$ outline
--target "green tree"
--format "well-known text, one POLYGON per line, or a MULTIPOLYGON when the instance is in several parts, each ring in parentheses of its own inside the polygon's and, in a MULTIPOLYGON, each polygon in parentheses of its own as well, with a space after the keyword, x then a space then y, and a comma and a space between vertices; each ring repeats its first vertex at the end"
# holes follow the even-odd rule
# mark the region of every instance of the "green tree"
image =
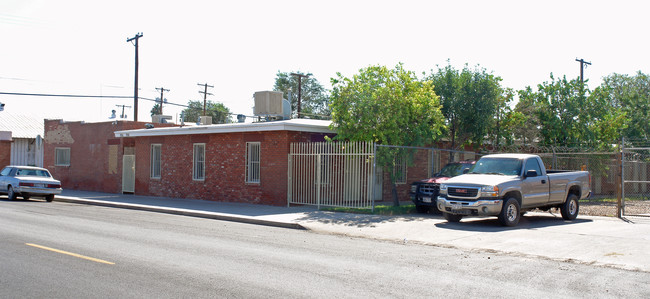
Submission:
MULTIPOLYGON (((230 110, 221 103, 211 102, 209 99, 206 103, 206 115, 212 117, 212 124, 220 124, 227 123, 231 122, 230 117, 230 110)), ((182 113, 184 122, 198 122, 199 116, 203 115, 203 101, 194 101, 190 100, 188 103, 188 108, 184 109, 182 113)))
POLYGON ((150 112, 151 116, 157 115, 160 114, 160 105, 159 103, 155 103, 150 112))
POLYGON ((502 91, 500 84, 501 78, 489 73, 483 68, 476 67, 472 70, 467 65, 460 71, 449 65, 434 72, 428 77, 435 84, 435 93, 441 97, 442 111, 445 117, 452 148, 458 148, 466 144, 473 144, 479 147, 494 125, 499 105, 499 101, 502 91))
POLYGON ((650 76, 639 71, 633 76, 622 74, 613 74, 603 78, 603 83, 593 93, 604 102, 608 103, 610 106, 620 108, 627 116, 627 127, 623 129, 622 135, 628 138, 642 138, 646 139, 650 138, 650 100, 650 76))
MULTIPOLYGON (((307 73, 307 77, 301 78, 301 118, 324 119, 329 119, 330 112, 329 107, 329 97, 325 89, 311 73, 307 73)), ((291 102, 292 116, 297 117, 298 93, 298 77, 291 75, 291 72, 282 72, 278 71, 275 81, 274 87, 274 91, 282 91, 286 99, 291 94, 290 104, 291 102)), ((299 72, 293 72, 298 74, 305 75, 299 72)))
POLYGON ((497 98, 495 115, 494 116, 489 131, 489 139, 492 140, 494 145, 498 146, 504 143, 509 145, 513 142, 515 126, 518 115, 511 109, 510 105, 513 101, 515 92, 512 89, 508 88, 503 90, 497 98))
MULTIPOLYGON (((421 146, 433 143, 440 135, 444 125, 438 97, 435 93, 433 83, 427 80, 421 82, 412 72, 404 70, 402 65, 398 64, 393 70, 383 66, 372 66, 362 69, 351 78, 344 77, 339 73, 337 78, 331 79, 333 87, 330 106, 332 118, 332 129, 337 131, 336 139, 355 141, 370 141, 386 145, 411 146, 421 146)), ((390 171, 394 204, 399 205, 395 184, 395 180, 397 176, 396 165, 404 152, 397 149, 390 148, 377 153, 377 163, 385 170, 390 171)), ((405 153, 407 161, 412 161, 412 153, 405 153)))
POLYGON ((536 112, 537 112, 533 96, 531 95, 533 92, 531 88, 527 87, 526 89, 518 91, 519 96, 519 100, 516 105, 514 111, 509 115, 508 124, 512 129, 514 139, 521 141, 522 145, 531 145, 539 140, 540 132, 540 122, 536 112))
POLYGON ((564 77, 557 79, 551 74, 551 80, 538 85, 536 93, 529 87, 525 90, 519 92, 520 100, 531 108, 538 120, 540 144, 545 145, 575 147, 579 146, 598 147, 605 147, 611 145, 617 138, 621 130, 625 128, 625 113, 619 108, 612 106, 602 92, 590 93, 589 89, 578 78, 569 80, 564 77))

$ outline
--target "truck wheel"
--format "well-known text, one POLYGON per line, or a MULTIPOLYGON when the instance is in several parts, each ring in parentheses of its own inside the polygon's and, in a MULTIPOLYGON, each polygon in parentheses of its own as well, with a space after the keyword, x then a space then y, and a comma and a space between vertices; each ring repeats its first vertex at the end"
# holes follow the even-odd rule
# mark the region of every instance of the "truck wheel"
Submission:
POLYGON ((441 212, 436 205, 429 207, 429 213, 434 214, 441 214, 441 212))
POLYGON ((498 216, 500 223, 504 226, 516 226, 519 221, 521 216, 520 211, 520 206, 517 200, 513 197, 506 199, 501 211, 498 216))
POLYGON ((416 211, 419 213, 427 213, 427 212, 429 209, 429 207, 420 205, 416 205, 416 211))
POLYGON ((12 200, 12 201, 17 199, 17 195, 15 191, 14 190, 13 186, 9 185, 11 186, 8 186, 8 190, 7 192, 9 201, 10 200, 12 200))
POLYGON ((579 211, 579 205, 577 196, 574 194, 570 194, 564 204, 562 204, 560 208, 563 219, 568 220, 572 220, 576 219, 577 216, 579 211))
POLYGON ((443 213, 445 219, 449 222, 460 222, 463 216, 462 215, 458 215, 447 213, 443 213))

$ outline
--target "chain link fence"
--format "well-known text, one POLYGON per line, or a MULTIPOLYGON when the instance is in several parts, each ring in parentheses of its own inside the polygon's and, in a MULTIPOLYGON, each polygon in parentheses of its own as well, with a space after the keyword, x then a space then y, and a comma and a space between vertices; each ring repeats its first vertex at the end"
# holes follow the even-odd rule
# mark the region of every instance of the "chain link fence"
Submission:
MULTIPOLYGON (((412 201, 411 184, 420 181, 426 181, 433 182, 431 178, 447 176, 439 173, 444 166, 452 162, 477 160, 485 154, 506 153, 527 153, 536 154, 540 156, 548 169, 573 171, 578 170, 588 170, 591 175, 591 197, 581 201, 580 215, 609 216, 619 216, 619 199, 621 192, 620 184, 621 156, 618 148, 606 151, 584 148, 574 148, 527 146, 511 146, 489 147, 484 148, 479 151, 463 151, 435 148, 390 146, 386 145, 377 145, 377 156, 383 155, 395 157, 389 164, 390 169, 382 169, 376 173, 380 176, 380 188, 375 189, 375 201, 391 202, 396 196, 400 202, 407 202, 412 201)), ((649 185, 630 181, 625 183, 629 197, 625 202, 626 208, 626 215, 648 213, 647 206, 649 185)), ((647 178, 648 164, 642 165, 636 161, 635 168, 630 171, 631 162, 625 170, 634 173, 635 177, 647 178)), ((641 159, 640 153, 636 153, 637 160, 641 159)))
POLYGON ((449 173, 441 174, 441 170, 450 163, 462 161, 474 161, 487 154, 504 153, 527 153, 539 155, 548 169, 573 171, 578 170, 590 171, 592 197, 581 201, 580 214, 595 216, 650 216, 650 143, 646 140, 623 140, 622 145, 614 146, 610 150, 568 147, 518 146, 491 146, 482 148, 478 151, 467 151, 453 150, 434 147, 411 147, 384 145, 376 145, 376 153, 377 163, 375 171, 375 182, 372 196, 375 203, 391 203, 396 199, 401 202, 408 203, 412 201, 411 184, 415 182, 426 182, 433 183, 437 177, 449 177, 449 173))

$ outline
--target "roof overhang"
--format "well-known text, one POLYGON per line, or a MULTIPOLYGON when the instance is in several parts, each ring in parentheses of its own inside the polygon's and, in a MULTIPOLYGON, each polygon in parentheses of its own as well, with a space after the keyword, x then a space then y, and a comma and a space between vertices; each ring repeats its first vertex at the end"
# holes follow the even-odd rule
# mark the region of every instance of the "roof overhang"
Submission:
POLYGON ((322 133, 336 133, 328 128, 332 121, 301 119, 293 119, 291 120, 264 122, 250 123, 237 123, 209 125, 174 127, 129 130, 117 131, 114 133, 116 138, 125 137, 164 136, 181 135, 208 134, 233 133, 250 132, 279 131, 292 131, 322 133))

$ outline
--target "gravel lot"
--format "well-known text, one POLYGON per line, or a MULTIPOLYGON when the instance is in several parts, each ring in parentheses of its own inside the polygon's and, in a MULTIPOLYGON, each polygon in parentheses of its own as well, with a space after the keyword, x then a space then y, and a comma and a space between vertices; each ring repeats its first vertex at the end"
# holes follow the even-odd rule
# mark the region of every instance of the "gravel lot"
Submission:
MULTIPOLYGON (((584 202, 580 201, 580 209, 579 213, 582 215, 597 216, 605 216, 616 217, 617 213, 617 204, 614 202, 584 202)), ((645 215, 650 216, 650 201, 627 201, 625 208, 625 215, 645 215)))

